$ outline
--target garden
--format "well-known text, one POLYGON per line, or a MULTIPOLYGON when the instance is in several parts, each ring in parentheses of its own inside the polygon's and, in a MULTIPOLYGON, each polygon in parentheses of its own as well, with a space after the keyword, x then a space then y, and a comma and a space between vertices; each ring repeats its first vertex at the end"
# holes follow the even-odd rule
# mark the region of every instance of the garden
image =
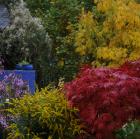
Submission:
POLYGON ((140 0, 0 0, 0 139, 140 139, 140 0))

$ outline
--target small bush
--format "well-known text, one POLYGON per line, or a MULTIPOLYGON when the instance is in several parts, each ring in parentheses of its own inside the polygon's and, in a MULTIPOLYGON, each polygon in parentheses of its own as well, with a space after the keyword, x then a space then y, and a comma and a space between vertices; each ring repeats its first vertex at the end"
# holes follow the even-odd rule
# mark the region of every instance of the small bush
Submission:
POLYGON ((120 139, 139 139, 140 137, 140 121, 133 121, 131 122, 130 122, 124 125, 117 133, 117 138, 120 139))
POLYGON ((77 135, 80 133, 80 126, 79 121, 76 117, 77 110, 68 107, 67 102, 64 96, 60 91, 56 89, 53 89, 49 90, 48 88, 44 88, 46 89, 42 89, 39 93, 38 90, 34 96, 28 95, 25 96, 21 99, 14 99, 12 103, 11 104, 11 108, 8 109, 9 112, 11 117, 13 117, 14 118, 8 122, 11 122, 9 129, 8 139, 20 139, 18 138, 27 139, 27 138, 34 139, 72 139, 77 135))

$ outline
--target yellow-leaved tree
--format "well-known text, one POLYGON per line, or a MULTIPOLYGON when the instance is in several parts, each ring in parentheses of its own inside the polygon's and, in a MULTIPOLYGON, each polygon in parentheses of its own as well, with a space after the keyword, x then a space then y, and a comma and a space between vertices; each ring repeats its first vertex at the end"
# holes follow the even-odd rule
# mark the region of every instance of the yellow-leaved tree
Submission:
POLYGON ((121 64, 127 60, 134 60, 140 58, 140 4, 134 0, 95 0, 95 6, 93 6, 93 12, 82 12, 81 17, 79 21, 77 33, 76 31, 75 36, 75 41, 76 51, 81 55, 87 55, 92 54, 94 58, 93 57, 94 64, 98 65, 113 66, 121 64))
POLYGON ((81 14, 80 20, 78 25, 78 29, 79 29, 76 34, 75 41, 75 45, 77 46, 76 51, 77 52, 81 54, 79 55, 84 55, 94 51, 94 48, 96 45, 95 41, 93 39, 94 34, 96 27, 95 29, 96 23, 95 19, 94 21, 93 19, 93 15, 90 11, 86 13, 85 14, 83 10, 82 12, 82 16, 81 14))

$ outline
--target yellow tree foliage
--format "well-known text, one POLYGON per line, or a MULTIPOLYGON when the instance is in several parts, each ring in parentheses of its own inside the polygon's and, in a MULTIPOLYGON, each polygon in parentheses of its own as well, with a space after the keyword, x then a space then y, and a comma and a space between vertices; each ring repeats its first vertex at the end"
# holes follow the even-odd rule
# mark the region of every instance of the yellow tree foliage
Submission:
POLYGON ((77 46, 76 51, 77 52, 78 52, 82 55, 84 55, 90 52, 93 52, 94 50, 94 46, 96 46, 96 44, 93 39, 94 34, 95 30, 96 23, 94 19, 93 21, 93 14, 91 12, 85 13, 83 12, 85 11, 82 11, 82 15, 79 22, 78 27, 79 30, 77 31, 75 39, 75 45, 77 46))
POLYGON ((79 26, 75 39, 76 51, 83 55, 93 54, 95 58, 96 56, 95 62, 100 64, 103 65, 107 65, 112 66, 122 64, 124 61, 129 60, 134 60, 140 58, 140 4, 138 3, 134 0, 95 0, 96 5, 94 9, 93 13, 89 12, 85 13, 83 12, 79 21, 79 26))

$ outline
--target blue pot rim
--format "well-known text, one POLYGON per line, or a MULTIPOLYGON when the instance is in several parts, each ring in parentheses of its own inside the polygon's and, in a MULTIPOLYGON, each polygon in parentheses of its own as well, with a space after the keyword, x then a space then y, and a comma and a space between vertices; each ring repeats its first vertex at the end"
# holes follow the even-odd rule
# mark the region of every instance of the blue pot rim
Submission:
POLYGON ((33 65, 31 64, 23 64, 25 65, 16 64, 15 68, 18 70, 32 70, 33 69, 33 65))
POLYGON ((31 64, 24 64, 21 66, 34 66, 31 64))
POLYGON ((22 65, 22 69, 25 70, 32 70, 33 69, 33 65, 31 64, 25 64, 27 65, 22 65))
POLYGON ((18 69, 22 69, 22 65, 16 64, 15 68, 18 69))

